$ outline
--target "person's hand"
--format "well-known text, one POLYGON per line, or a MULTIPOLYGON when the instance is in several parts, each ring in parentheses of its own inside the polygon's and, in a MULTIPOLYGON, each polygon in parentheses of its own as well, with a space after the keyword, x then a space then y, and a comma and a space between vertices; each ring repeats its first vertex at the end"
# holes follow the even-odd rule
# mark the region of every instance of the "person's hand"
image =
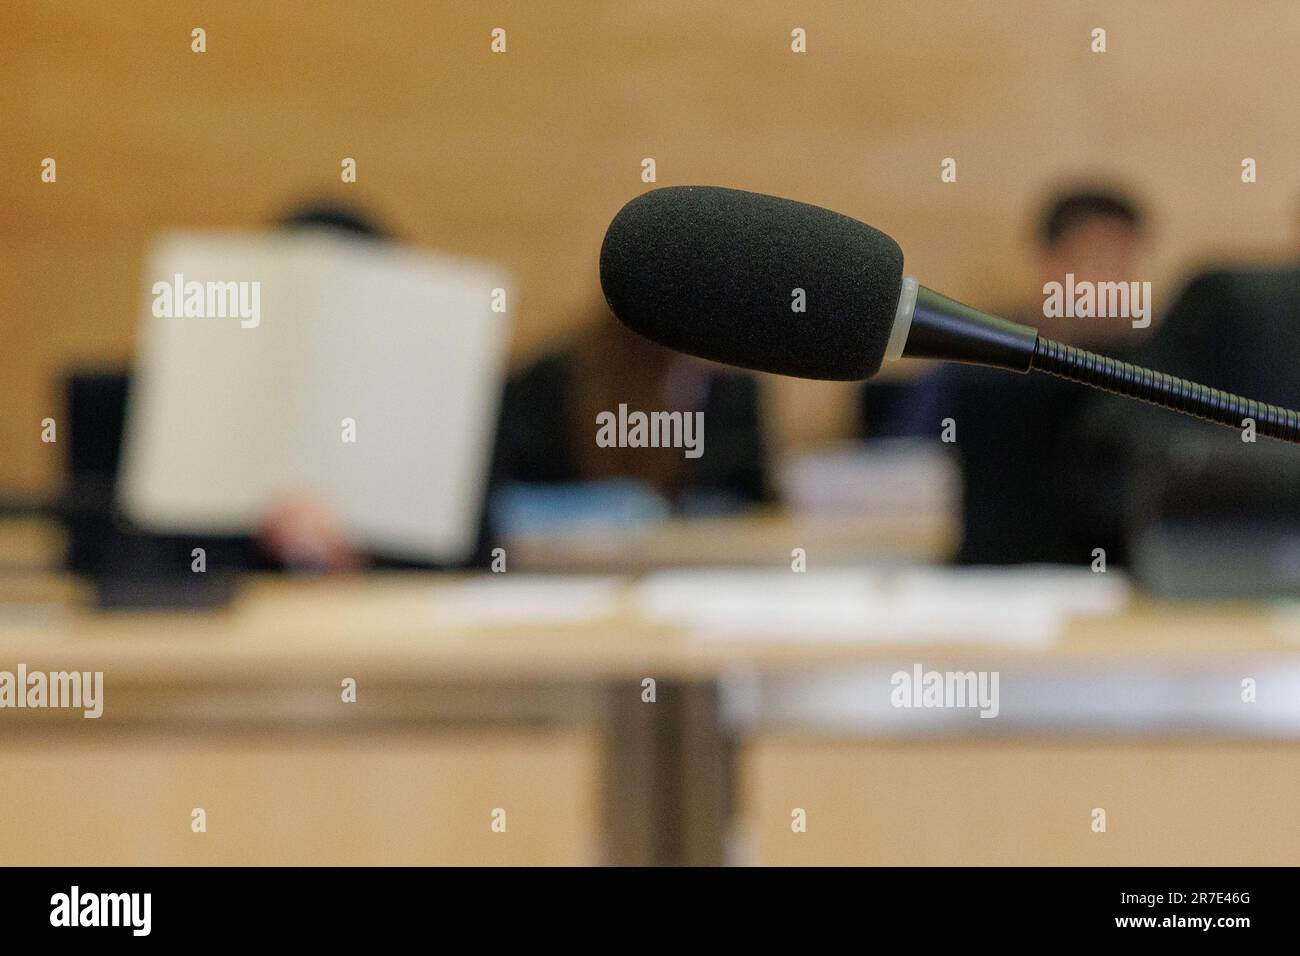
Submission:
POLYGON ((294 493, 279 497, 265 511, 259 525, 259 541, 263 549, 288 569, 318 572, 341 572, 358 570, 364 565, 362 555, 348 540, 335 514, 307 493, 294 493))

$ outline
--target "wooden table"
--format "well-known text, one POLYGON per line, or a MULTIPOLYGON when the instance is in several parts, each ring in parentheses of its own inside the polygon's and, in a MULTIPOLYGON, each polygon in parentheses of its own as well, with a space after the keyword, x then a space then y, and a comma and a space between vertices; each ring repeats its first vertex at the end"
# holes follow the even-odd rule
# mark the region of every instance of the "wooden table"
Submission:
POLYGON ((769 862, 1039 862, 1151 860, 1210 843, 1198 861, 1267 850, 1275 860, 1300 861, 1294 825, 1300 750, 1285 733, 1242 741, 1240 734, 1102 733, 1055 728, 907 740, 759 714, 747 722, 728 718, 727 687, 748 682, 778 688, 790 680, 923 663, 932 668, 997 668, 1010 673, 1067 675, 1125 671, 1255 674, 1268 694, 1269 676, 1300 661, 1300 619, 1256 606, 1171 607, 1140 601, 1122 615, 1072 622, 1061 641, 1044 648, 975 647, 936 640, 907 646, 760 640, 703 643, 679 627, 639 617, 629 585, 596 619, 448 624, 446 611, 465 579, 406 574, 325 581, 255 580, 227 610, 197 614, 93 613, 76 603, 77 588, 59 579, 6 590, 8 606, 0 616, 0 669, 104 671, 107 703, 99 721, 50 710, 0 711, 0 760, 8 783, 0 793, 0 858, 6 862, 115 863, 468 863, 719 862, 733 833, 733 859, 769 862), (1107 844, 1059 831, 1105 800, 1121 811, 1107 844), (816 831, 789 834, 790 810, 818 806, 816 831), (1258 829, 1224 823, 1220 816, 1246 808, 1258 829), (191 833, 191 813, 200 806, 208 813, 207 833, 191 833), (357 681, 357 703, 341 701, 343 679, 357 681), (657 682, 654 704, 641 700, 647 677, 657 682), (496 810, 506 811, 506 832, 491 830, 496 810), (1118 838, 1140 824, 1146 843, 1118 838), (1177 819, 1152 837, 1152 827, 1171 812, 1177 819))

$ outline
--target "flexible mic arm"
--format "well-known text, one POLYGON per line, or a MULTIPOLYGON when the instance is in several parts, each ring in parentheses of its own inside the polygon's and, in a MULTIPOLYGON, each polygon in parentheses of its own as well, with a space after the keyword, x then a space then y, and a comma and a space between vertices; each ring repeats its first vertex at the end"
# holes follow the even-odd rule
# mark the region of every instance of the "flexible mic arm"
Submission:
POLYGON ((1300 445, 1300 412, 1246 398, 1044 338, 1035 329, 984 313, 941 295, 906 277, 885 358, 913 357, 996 367, 1024 373, 1034 370, 1234 428, 1241 428, 1245 418, 1251 418, 1259 435, 1300 445))
POLYGON ((1245 418, 1254 420, 1256 434, 1300 445, 1300 413, 1275 405, 1260 402, 1173 376, 1109 358, 1038 336, 1031 367, 1065 379, 1136 399, 1229 427, 1241 428, 1245 418))

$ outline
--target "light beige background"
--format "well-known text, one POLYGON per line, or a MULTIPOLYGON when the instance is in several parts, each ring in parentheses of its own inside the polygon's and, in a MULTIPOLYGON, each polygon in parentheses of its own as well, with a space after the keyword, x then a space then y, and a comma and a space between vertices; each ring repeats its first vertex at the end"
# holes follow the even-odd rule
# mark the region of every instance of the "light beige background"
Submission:
MULTIPOLYGON (((60 413, 55 375, 68 364, 122 361, 132 350, 140 268, 150 236, 165 227, 257 225, 297 198, 321 192, 368 204, 400 233, 418 243, 501 260, 517 274, 515 358, 522 361, 554 334, 584 319, 596 293, 596 254, 604 227, 622 202, 641 191, 640 160, 656 159, 659 184, 710 183, 762 190, 831 206, 889 230, 904 244, 908 268, 938 288, 982 302, 1002 301, 1018 289, 1021 226, 1044 187, 1064 174, 1106 168, 1131 180, 1157 211, 1156 306, 1161 306, 1179 269, 1214 253, 1280 255, 1293 247, 1300 176, 1300 85, 1294 81, 1300 10, 1293 2, 940 3, 927 0, 830 3, 578 2, 300 2, 209 4, 171 0, 118 4, 7 0, 0 13, 0 485, 47 488, 57 474, 59 447, 40 444, 40 418, 60 413), (949 155, 958 160, 958 183, 941 185, 938 164, 949 155), (497 25, 509 31, 506 55, 489 53, 489 33, 497 25), (357 159, 359 183, 339 183, 340 159, 357 159), (1243 156, 1259 161, 1259 184, 1240 183, 1243 156), (809 53, 790 53, 790 30, 807 29, 809 53), (208 53, 190 53, 190 29, 207 29, 208 53), (1092 54, 1089 32, 1105 27, 1110 51, 1092 54), (57 159, 59 183, 40 183, 40 162, 57 159)), ((772 390, 780 433, 793 442, 811 443, 846 427, 848 388, 786 381, 772 390)))

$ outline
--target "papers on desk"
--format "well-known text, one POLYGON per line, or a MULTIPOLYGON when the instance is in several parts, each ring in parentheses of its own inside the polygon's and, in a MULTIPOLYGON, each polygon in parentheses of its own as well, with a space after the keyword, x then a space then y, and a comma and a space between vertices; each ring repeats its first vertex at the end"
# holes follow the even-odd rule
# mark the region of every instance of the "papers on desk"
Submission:
POLYGON ((439 624, 450 627, 505 626, 531 624, 569 625, 587 623, 613 617, 621 610, 626 581, 615 577, 542 575, 492 574, 453 583, 439 589, 434 613, 439 624))
POLYGON ((1070 616, 1117 612, 1127 601, 1130 589, 1125 578, 1112 572, 1098 575, 1086 570, 1030 567, 1022 569, 913 569, 894 571, 839 569, 800 574, 784 570, 674 570, 649 576, 635 589, 640 611, 653 621, 683 625, 700 641, 733 641, 874 643, 997 644, 1031 648, 1049 645, 1059 638, 1070 616))
POLYGON ((997 645, 1028 648, 1047 646, 1058 639, 1071 616, 1115 613, 1123 608, 1131 592, 1126 578, 1116 573, 1094 574, 1084 569, 1034 568, 957 569, 922 568, 885 571, 877 568, 823 570, 801 574, 786 570, 696 568, 659 572, 634 582, 614 576, 486 575, 439 585, 433 612, 438 623, 450 627, 549 625, 563 626, 631 618, 682 629, 692 640, 786 643, 997 645))

